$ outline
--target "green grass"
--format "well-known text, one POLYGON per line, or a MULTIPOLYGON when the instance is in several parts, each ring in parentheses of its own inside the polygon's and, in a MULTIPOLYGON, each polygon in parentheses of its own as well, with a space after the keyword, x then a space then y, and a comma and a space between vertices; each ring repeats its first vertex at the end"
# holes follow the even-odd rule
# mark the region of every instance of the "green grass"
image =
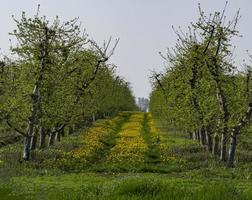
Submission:
MULTIPOLYGON (((122 124, 126 122, 131 113, 126 113, 120 122, 116 125, 114 130, 104 142, 104 147, 94 154, 88 165, 74 160, 72 161, 71 166, 68 170, 62 168, 61 164, 57 162, 57 158, 64 153, 80 147, 81 144, 79 135, 74 135, 62 138, 62 142, 49 149, 34 152, 33 159, 29 162, 21 162, 22 143, 13 144, 0 148, 0 199, 58 199, 63 200, 74 199, 133 200, 157 199, 186 200, 239 200, 248 200, 252 199, 252 163, 248 161, 244 158, 241 162, 236 162, 236 168, 228 168, 211 155, 205 151, 205 149, 196 142, 188 139, 184 133, 175 133, 162 130, 158 133, 160 141, 156 144, 156 139, 151 136, 148 124, 148 118, 146 114, 142 124, 141 134, 148 146, 145 161, 140 163, 123 163, 117 164, 103 161, 105 156, 115 144, 117 139, 117 134, 121 129, 122 124), (160 162, 162 155, 170 157, 169 160, 160 162)), ((242 153, 248 155, 251 150, 249 144, 251 137, 240 138, 246 146, 238 146, 238 153, 242 153)))
POLYGON ((33 178, 29 177, 21 177, 13 178, 9 186, 15 188, 10 195, 5 191, 10 191, 7 186, 5 190, 0 190, 1 199, 15 199, 15 197, 26 196, 30 199, 58 199, 62 200, 67 199, 127 199, 168 199, 175 200, 179 199, 196 200, 220 200, 231 199, 229 200, 241 199, 248 200, 252 198, 251 186, 250 182, 233 180, 226 181, 221 179, 217 180, 189 179, 173 177, 168 175, 149 174, 98 174, 83 173, 79 174, 70 174, 58 176, 41 176, 33 178))
POLYGON ((161 162, 160 155, 159 145, 160 143, 159 138, 153 137, 150 132, 149 123, 150 118, 149 120, 147 113, 145 113, 144 116, 144 120, 143 120, 141 133, 144 139, 148 146, 148 153, 147 151, 145 162, 151 165, 151 164, 155 166, 157 164, 161 162))

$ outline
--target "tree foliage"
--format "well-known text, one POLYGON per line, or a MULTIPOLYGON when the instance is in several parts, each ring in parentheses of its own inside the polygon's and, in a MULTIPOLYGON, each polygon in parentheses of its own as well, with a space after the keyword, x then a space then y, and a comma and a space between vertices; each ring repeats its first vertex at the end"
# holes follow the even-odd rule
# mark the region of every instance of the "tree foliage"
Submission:
POLYGON ((233 36, 238 36, 238 32, 236 28, 240 16, 238 11, 233 20, 227 21, 225 15, 225 9, 221 12, 216 12, 206 16, 199 6, 200 16, 198 21, 190 26, 187 34, 180 30, 178 31, 174 30, 178 37, 178 41, 175 47, 169 51, 166 55, 161 54, 167 63, 167 70, 162 74, 154 73, 152 77, 153 87, 153 91, 150 98, 150 109, 154 116, 164 122, 169 124, 170 128, 177 129, 188 132, 193 139, 198 139, 200 143, 207 146, 208 150, 219 156, 222 161, 228 160, 230 165, 233 165, 237 137, 247 125, 251 116, 251 100, 248 100, 248 94, 249 88, 247 75, 238 71, 234 64, 232 57, 233 54, 231 40, 233 36), (230 145, 229 152, 227 152, 227 143, 230 139, 230 145))
POLYGON ((17 27, 11 34, 16 40, 18 44, 10 49, 15 56, 15 60, 5 58, 1 64, 0 106, 1 122, 1 126, 7 126, 21 135, 25 138, 24 153, 24 159, 29 161, 30 151, 36 148, 37 135, 40 135, 40 147, 45 148, 45 137, 49 134, 49 144, 53 144, 55 140, 60 140, 60 137, 66 128, 71 132, 74 127, 80 128, 95 119, 111 115, 119 111, 126 110, 133 110, 136 108, 134 100, 129 84, 116 75, 115 69, 107 63, 109 59, 113 54, 119 40, 112 44, 111 38, 101 47, 94 41, 90 39, 87 34, 82 32, 77 18, 66 22, 61 22, 57 16, 51 24, 45 16, 39 16, 39 9, 34 17, 28 18, 24 12, 23 12, 20 20, 13 17, 17 27))

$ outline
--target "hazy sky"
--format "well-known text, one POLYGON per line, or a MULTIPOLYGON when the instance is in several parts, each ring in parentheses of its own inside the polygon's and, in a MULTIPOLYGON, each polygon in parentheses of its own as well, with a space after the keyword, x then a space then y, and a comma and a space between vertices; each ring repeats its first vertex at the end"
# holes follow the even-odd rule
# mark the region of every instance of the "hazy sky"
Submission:
MULTIPOLYGON (((120 38, 120 43, 111 61, 118 66, 118 73, 132 83, 134 95, 148 97, 149 93, 151 89, 148 76, 149 77, 152 70, 159 71, 163 69, 163 61, 158 52, 165 52, 167 47, 173 47, 176 41, 176 37, 171 28, 172 24, 176 27, 180 26, 185 29, 191 21, 195 21, 198 16, 198 3, 201 3, 203 9, 207 12, 218 10, 223 8, 225 4, 225 0, 70 0, 7 0, 9 1, 2 0, 0 10, 0 25, 1 29, 0 34, 0 47, 2 53, 7 54, 10 44, 9 40, 11 37, 7 34, 15 28, 15 24, 10 16, 14 14, 16 17, 20 17, 22 11, 26 11, 29 16, 35 15, 37 4, 41 4, 41 14, 52 18, 57 15, 63 20, 79 17, 82 25, 92 37, 101 44, 103 40, 107 40, 111 36, 115 38, 120 38)), ((242 18, 239 24, 239 29, 243 37, 235 39, 234 42, 237 47, 236 54, 237 64, 241 66, 243 58, 249 60, 245 50, 252 50, 252 29, 251 25, 252 15, 252 0, 230 0, 227 11, 228 16, 233 17, 237 9, 241 7, 241 12, 242 18)))

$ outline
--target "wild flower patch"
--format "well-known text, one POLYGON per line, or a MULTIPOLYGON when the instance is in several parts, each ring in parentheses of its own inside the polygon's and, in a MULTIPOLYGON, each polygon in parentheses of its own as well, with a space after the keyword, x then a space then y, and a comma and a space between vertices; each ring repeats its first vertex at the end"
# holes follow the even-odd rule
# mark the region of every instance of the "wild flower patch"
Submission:
POLYGON ((128 122, 124 124, 121 131, 118 134, 119 138, 117 141, 115 146, 111 149, 110 153, 106 158, 107 161, 112 162, 142 162, 144 161, 145 151, 146 153, 148 147, 140 133, 141 125, 143 118, 143 114, 141 113, 136 113, 131 116, 131 117, 128 122))
POLYGON ((114 130, 116 124, 120 121, 122 117, 120 115, 118 116, 113 118, 109 120, 107 120, 101 121, 96 123, 94 127, 90 128, 88 132, 82 135, 80 139, 82 144, 80 148, 76 149, 66 153, 66 158, 63 158, 62 161, 66 160, 67 156, 68 158, 70 157, 76 159, 81 159, 82 162, 87 162, 90 157, 92 157, 93 154, 104 146, 104 142, 103 142, 114 130))

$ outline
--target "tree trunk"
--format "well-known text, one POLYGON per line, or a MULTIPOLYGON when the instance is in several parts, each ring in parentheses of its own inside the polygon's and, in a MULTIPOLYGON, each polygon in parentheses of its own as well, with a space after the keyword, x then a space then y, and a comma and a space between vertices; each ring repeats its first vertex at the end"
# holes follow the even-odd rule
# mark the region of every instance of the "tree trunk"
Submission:
MULTIPOLYGON (((227 99, 225 93, 223 89, 221 75, 222 75, 221 68, 216 57, 213 57, 212 63, 211 64, 207 62, 206 63, 211 74, 213 78, 216 85, 216 91, 217 99, 219 103, 219 108, 222 115, 222 117, 220 121, 221 123, 221 132, 220 151, 220 160, 225 161, 226 161, 226 147, 228 130, 229 112, 228 113, 227 99)), ((220 50, 221 42, 221 38, 218 39, 218 44, 215 55, 218 56, 220 50)), ((206 52, 205 50, 204 54, 206 52)))
POLYGON ((244 116, 240 121, 238 125, 237 125, 232 129, 230 141, 230 146, 229 151, 228 162, 229 166, 233 166, 234 162, 235 153, 237 140, 237 136, 240 132, 242 128, 246 126, 249 122, 252 114, 252 102, 251 104, 250 102, 249 107, 244 116))
POLYGON ((31 142, 31 137, 33 136, 34 132, 35 125, 37 125, 39 118, 39 113, 41 110, 41 87, 43 79, 45 67, 46 67, 46 60, 48 57, 48 43, 49 39, 48 28, 45 28, 45 33, 46 37, 44 41, 40 50, 41 55, 44 55, 40 58, 40 62, 39 66, 40 68, 38 73, 38 77, 34 85, 31 101, 32 108, 31 109, 31 115, 28 119, 28 132, 26 141, 24 147, 24 152, 23 159, 25 160, 29 160, 30 156, 31 142))
POLYGON ((207 147, 208 152, 211 152, 212 150, 212 140, 210 132, 207 128, 205 134, 205 139, 207 147))
POLYGON ((65 125, 61 130, 61 136, 64 137, 65 137, 65 125))
POLYGON ((39 147, 40 149, 44 149, 46 146, 46 133, 44 128, 42 127, 40 128, 40 132, 39 147))
MULTIPOLYGON (((191 88, 192 94, 191 101, 192 99, 192 106, 195 111, 197 119, 197 126, 202 126, 204 117, 203 118, 203 113, 201 109, 199 99, 198 97, 197 84, 199 76, 198 73, 198 65, 196 64, 198 59, 199 58, 195 57, 195 62, 192 66, 191 70, 192 72, 192 76, 189 82, 191 88)), ((204 128, 199 128, 197 131, 197 138, 200 144, 204 145, 205 141, 204 142, 205 138, 204 133, 204 128)), ((195 46, 196 50, 198 49, 198 46, 195 46)))
POLYGON ((58 142, 62 141, 61 140, 61 131, 62 130, 56 132, 55 140, 55 143, 58 142))
POLYGON ((212 153, 212 154, 217 155, 218 155, 219 151, 219 138, 217 134, 215 134, 213 138, 212 153))
POLYGON ((37 128, 36 128, 32 137, 31 142, 31 150, 35 150, 36 149, 37 141, 38 132, 37 128))
POLYGON ((199 143, 202 144, 202 129, 200 129, 198 130, 199 138, 199 143))
POLYGON ((221 137, 220 148, 220 160, 225 161, 226 161, 227 147, 226 148, 227 140, 227 131, 223 130, 221 137))
POLYGON ((199 128, 200 139, 200 143, 201 145, 205 145, 206 141, 205 143, 205 136, 206 138, 205 134, 205 130, 206 129, 202 128, 200 130, 199 128))
POLYGON ((227 142, 228 126, 229 115, 227 106, 226 97, 224 94, 224 92, 220 86, 219 91, 219 96, 220 100, 219 101, 221 105, 221 109, 223 113, 223 125, 221 139, 220 145, 221 143, 220 156, 220 160, 225 161, 226 161, 226 151, 227 147, 226 146, 227 142))
POLYGON ((92 117, 93 122, 97 121, 96 120, 95 114, 93 114, 92 117))
POLYGON ((222 125, 221 132, 220 151, 220 160, 222 161, 226 161, 226 157, 227 153, 226 149, 228 148, 226 146, 227 142, 228 128, 229 114, 227 104, 227 100, 223 90, 219 75, 219 74, 213 76, 216 83, 217 89, 217 98, 219 102, 220 106, 220 110, 223 116, 222 117, 221 121, 222 125))
POLYGON ((195 140, 198 140, 198 133, 197 128, 194 133, 195 133, 195 140))
POLYGON ((229 166, 233 166, 234 164, 235 151, 236 149, 237 139, 235 134, 233 134, 232 136, 231 134, 230 143, 229 153, 228 160, 228 164, 229 166))
POLYGON ((34 103, 34 96, 33 98, 32 114, 30 118, 29 117, 28 129, 28 133, 25 139, 24 146, 23 158, 26 162, 27 161, 30 159, 31 143, 31 140, 34 133, 34 127, 36 120, 36 103, 34 103))
POLYGON ((31 140, 31 136, 29 135, 28 134, 24 141, 24 144, 23 157, 24 160, 27 161, 30 159, 30 154, 31 140))
POLYGON ((55 141, 55 137, 56 135, 55 131, 51 131, 49 135, 48 146, 50 146, 54 145, 55 141))
POLYGON ((192 133, 193 135, 193 140, 197 140, 196 131, 195 129, 192 133))
POLYGON ((200 144, 200 130, 198 128, 196 132, 197 136, 197 139, 200 144))

